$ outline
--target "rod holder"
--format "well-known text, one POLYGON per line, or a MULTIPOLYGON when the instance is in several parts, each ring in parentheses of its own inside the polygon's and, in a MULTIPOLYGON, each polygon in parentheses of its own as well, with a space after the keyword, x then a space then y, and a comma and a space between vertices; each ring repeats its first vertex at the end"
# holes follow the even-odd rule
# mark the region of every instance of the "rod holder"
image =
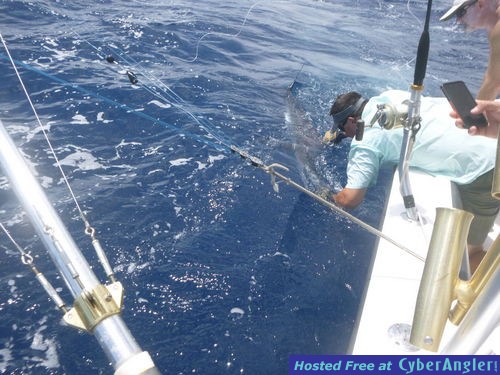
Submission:
POLYGON ((457 302, 451 311, 449 317, 451 322, 456 325, 460 324, 471 306, 487 284, 492 278, 494 274, 497 270, 500 263, 500 236, 497 236, 473 275, 469 281, 458 280, 455 291, 457 302))
MULTIPOLYGON (((498 270, 493 273, 492 277, 480 292, 455 333, 444 348, 440 351, 439 355, 458 355, 485 354, 490 353, 494 346, 484 346, 485 343, 500 323, 500 314, 498 314, 498 306, 500 306, 500 293, 498 293, 500 285, 500 273, 498 270)), ((495 340, 492 340, 492 345, 494 345, 495 340)))
POLYGON ((473 215, 463 210, 438 207, 436 211, 436 218, 417 299, 410 339, 410 343, 420 348, 434 352, 438 350, 451 305, 454 298, 454 288, 457 282, 463 252, 466 247, 467 236, 473 215))

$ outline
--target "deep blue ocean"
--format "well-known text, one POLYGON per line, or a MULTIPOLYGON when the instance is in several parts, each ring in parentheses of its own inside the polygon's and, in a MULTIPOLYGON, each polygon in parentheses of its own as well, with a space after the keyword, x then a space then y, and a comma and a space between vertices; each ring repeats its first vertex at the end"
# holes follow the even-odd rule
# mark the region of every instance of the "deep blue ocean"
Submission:
MULTIPOLYGON (((219 140, 235 145, 268 163, 280 163, 291 169, 284 174, 316 191, 321 181, 337 191, 345 184, 347 141, 338 147, 300 147, 314 142, 330 127, 329 108, 336 95, 355 89, 368 97, 386 89, 408 89, 412 82, 416 51, 425 16, 427 1, 318 0, 263 1, 107 0, 0 1, 0 29, 77 198, 95 229, 126 292, 123 318, 143 350, 148 351, 163 374, 286 374, 290 354, 347 354, 367 279, 375 237, 283 183, 276 194, 267 174, 230 152, 219 140), (300 82, 297 100, 308 113, 316 131, 307 131, 287 119, 286 88, 296 79, 300 82), (127 70, 139 80, 132 85, 127 70)), ((95 338, 62 325, 60 315, 4 234, 0 238, 0 374, 109 374, 114 373, 95 338)), ((41 184, 100 278, 105 279, 76 210, 2 46, 0 50, 0 118, 31 165, 36 169, 41 184)), ((479 88, 487 62, 488 48, 484 32, 466 33, 452 22, 440 23, 438 19, 452 1, 434 1, 430 27, 431 44, 424 95, 441 96, 440 83, 463 79, 474 94, 479 88)), ((4 177, 0 179, 0 219, 20 245, 34 255, 37 267, 53 282, 69 305, 71 298, 4 177)), ((378 227, 392 173, 386 170, 353 215, 378 227)))

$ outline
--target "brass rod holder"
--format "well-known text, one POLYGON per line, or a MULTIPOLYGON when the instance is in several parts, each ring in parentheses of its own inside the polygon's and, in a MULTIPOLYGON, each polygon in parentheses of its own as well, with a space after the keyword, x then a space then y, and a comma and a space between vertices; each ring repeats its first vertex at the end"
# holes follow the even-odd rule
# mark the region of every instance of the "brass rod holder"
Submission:
POLYGON ((449 318, 452 323, 456 325, 460 324, 465 315, 479 294, 490 280, 500 264, 500 236, 498 236, 493 243, 470 280, 468 281, 458 280, 455 291, 457 302, 453 309, 450 312, 449 318))
POLYGON ((454 287, 458 280, 458 275, 463 252, 466 247, 467 236, 473 215, 463 210, 448 208, 437 208, 435 222, 418 294, 416 307, 411 331, 410 343, 425 350, 434 351, 438 350, 451 305, 454 298, 454 287))
POLYGON ((500 315, 498 312, 498 306, 500 306, 500 293, 498 293, 500 286, 500 273, 498 269, 493 274, 491 278, 480 292, 453 336, 439 354, 444 355, 457 355, 486 354, 494 347, 482 346, 488 339, 500 323, 500 315))

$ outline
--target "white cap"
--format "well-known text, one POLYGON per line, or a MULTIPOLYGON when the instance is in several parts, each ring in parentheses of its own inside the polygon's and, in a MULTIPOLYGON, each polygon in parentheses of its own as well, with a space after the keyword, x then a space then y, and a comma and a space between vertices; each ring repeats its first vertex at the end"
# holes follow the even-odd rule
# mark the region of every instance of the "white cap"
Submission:
POLYGON ((457 11, 466 5, 471 1, 469 0, 454 0, 453 5, 440 19, 440 21, 445 21, 449 19, 454 16, 457 11))

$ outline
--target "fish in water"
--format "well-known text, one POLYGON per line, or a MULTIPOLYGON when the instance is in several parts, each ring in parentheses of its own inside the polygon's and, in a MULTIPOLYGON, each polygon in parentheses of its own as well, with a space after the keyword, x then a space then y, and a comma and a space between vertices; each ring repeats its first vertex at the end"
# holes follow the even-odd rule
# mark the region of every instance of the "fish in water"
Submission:
POLYGON ((326 146, 322 141, 322 137, 314 125, 310 116, 299 102, 297 96, 301 83, 295 80, 287 89, 287 109, 285 117, 287 123, 294 141, 292 147, 299 166, 302 178, 308 188, 322 195, 330 191, 331 187, 320 168, 321 155, 324 151, 326 146))

